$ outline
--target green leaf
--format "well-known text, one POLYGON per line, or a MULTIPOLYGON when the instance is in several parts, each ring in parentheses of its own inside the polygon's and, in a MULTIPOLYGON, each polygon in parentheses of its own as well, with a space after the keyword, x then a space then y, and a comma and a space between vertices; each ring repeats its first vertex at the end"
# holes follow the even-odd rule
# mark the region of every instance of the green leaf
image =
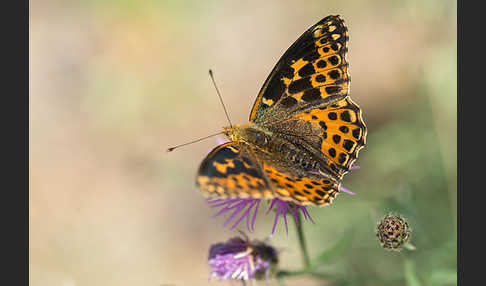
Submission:
POLYGON ((331 248, 327 249, 317 256, 314 260, 311 267, 313 269, 321 265, 331 262, 335 261, 344 255, 345 253, 351 246, 353 235, 352 237, 353 231, 351 230, 344 233, 343 237, 334 245, 331 248))
POLYGON ((413 261, 409 259, 405 259, 404 266, 405 277, 407 282, 407 286, 421 286, 421 284, 417 276, 415 269, 415 265, 413 261))

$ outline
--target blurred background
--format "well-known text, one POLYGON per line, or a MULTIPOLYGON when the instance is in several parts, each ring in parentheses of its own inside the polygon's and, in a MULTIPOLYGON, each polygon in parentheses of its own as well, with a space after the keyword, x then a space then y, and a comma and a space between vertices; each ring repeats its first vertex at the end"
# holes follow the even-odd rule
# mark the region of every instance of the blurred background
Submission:
MULTIPOLYGON (((230 1, 166 1, 96 0, 80 1, 32 0, 30 4, 30 197, 30 246, 29 277, 31 285, 101 285, 208 285, 209 270, 207 260, 209 245, 233 237, 237 232, 222 227, 225 217, 211 218, 215 211, 209 208, 195 186, 195 175, 202 158, 217 144, 214 138, 166 154, 165 148, 220 131, 227 121, 207 72, 211 67, 233 122, 246 123, 258 91, 280 56, 306 29, 327 15, 339 14, 346 20, 350 37, 348 58, 352 80, 351 96, 361 107, 369 131, 366 145, 356 162, 361 168, 345 176, 342 184, 358 194, 354 196, 342 193, 330 207, 309 209, 316 223, 304 225, 311 258, 341 241, 349 229, 353 231, 351 242, 341 254, 319 268, 324 272, 339 276, 341 285, 455 285, 457 244, 456 201, 457 123, 456 110, 456 0, 409 1, 230 1), (391 211, 405 216, 413 230, 412 242, 418 249, 410 255, 382 250, 375 236, 376 222, 391 211)), ((291 225, 288 237, 280 223, 271 242, 279 249, 282 269, 300 270, 301 260, 295 229, 291 225)), ((263 239, 269 235, 274 220, 260 211, 252 238, 263 239)), ((287 279, 287 285, 319 285, 327 283, 310 277, 287 279)), ((240 285, 215 281, 212 285, 240 285)))

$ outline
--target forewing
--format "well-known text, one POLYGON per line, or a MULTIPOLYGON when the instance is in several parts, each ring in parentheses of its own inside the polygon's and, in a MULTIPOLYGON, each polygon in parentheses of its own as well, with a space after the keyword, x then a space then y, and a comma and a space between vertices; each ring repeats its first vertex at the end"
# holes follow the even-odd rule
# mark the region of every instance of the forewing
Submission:
POLYGON ((268 77, 258 95, 250 115, 250 121, 257 122, 265 122, 272 118, 282 119, 286 114, 291 114, 313 106, 323 106, 331 104, 345 97, 349 91, 349 78, 347 70, 348 65, 345 58, 347 51, 347 29, 342 19, 338 16, 327 16, 310 28, 285 52, 268 77))
POLYGON ((222 198, 273 198, 273 193, 263 177, 259 167, 256 162, 242 152, 236 142, 230 142, 218 146, 210 152, 201 164, 195 182, 205 197, 222 198))

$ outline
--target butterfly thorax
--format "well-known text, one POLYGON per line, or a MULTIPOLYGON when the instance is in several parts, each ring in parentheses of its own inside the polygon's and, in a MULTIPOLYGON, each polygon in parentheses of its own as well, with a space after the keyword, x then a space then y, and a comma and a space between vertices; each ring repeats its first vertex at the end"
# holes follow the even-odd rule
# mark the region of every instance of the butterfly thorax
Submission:
POLYGON ((257 124, 251 122, 247 124, 235 125, 229 127, 225 127, 224 131, 230 140, 236 142, 246 150, 254 154, 256 158, 261 158, 265 161, 270 163, 283 173, 292 173, 304 176, 319 177, 326 177, 332 179, 337 179, 324 169, 325 163, 314 155, 312 152, 296 142, 288 138, 281 134, 272 131, 257 124))

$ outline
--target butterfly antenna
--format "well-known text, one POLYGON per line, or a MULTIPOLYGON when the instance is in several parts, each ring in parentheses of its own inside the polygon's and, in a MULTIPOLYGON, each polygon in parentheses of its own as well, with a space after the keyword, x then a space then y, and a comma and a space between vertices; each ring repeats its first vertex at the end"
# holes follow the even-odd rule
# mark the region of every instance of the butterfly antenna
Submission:
POLYGON ((224 134, 224 132, 218 132, 220 133, 213 134, 196 140, 182 144, 172 147, 169 148, 165 151, 170 152, 177 148, 184 146, 201 141, 209 138, 220 134, 224 134))
POLYGON ((221 95, 217 86, 214 79, 212 70, 210 68, 209 70, 209 74, 217 92, 219 98, 222 105, 228 121, 230 125, 231 128, 232 126, 232 124, 227 111, 223 101, 221 95))

